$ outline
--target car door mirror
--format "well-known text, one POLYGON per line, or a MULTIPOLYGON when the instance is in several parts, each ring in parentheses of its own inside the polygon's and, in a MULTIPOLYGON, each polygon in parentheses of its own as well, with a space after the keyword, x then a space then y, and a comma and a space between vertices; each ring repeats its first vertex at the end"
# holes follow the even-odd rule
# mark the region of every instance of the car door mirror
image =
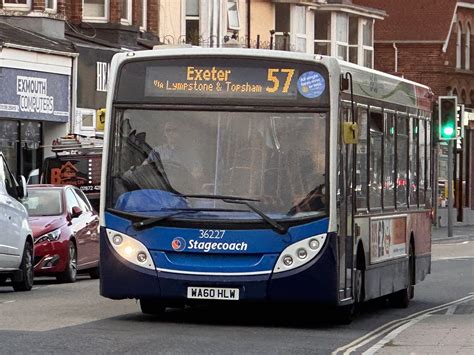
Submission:
POLYGON ((71 219, 79 217, 83 212, 81 208, 77 206, 74 206, 73 208, 72 206, 71 219))
POLYGON ((26 199, 28 195, 27 190, 27 186, 25 177, 22 174, 20 177, 20 182, 18 187, 17 188, 18 199, 26 199))

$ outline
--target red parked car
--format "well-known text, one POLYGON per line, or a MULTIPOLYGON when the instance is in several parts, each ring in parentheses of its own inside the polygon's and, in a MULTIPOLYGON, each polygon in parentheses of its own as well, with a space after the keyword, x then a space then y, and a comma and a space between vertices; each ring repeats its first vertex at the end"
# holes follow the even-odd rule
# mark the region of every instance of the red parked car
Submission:
POLYGON ((34 270, 35 276, 56 276, 60 282, 74 282, 78 271, 89 273, 92 278, 99 278, 98 264, 99 260, 99 220, 98 215, 82 191, 75 186, 53 185, 29 185, 28 190, 28 199, 24 202, 29 214, 29 221, 34 237, 34 270))

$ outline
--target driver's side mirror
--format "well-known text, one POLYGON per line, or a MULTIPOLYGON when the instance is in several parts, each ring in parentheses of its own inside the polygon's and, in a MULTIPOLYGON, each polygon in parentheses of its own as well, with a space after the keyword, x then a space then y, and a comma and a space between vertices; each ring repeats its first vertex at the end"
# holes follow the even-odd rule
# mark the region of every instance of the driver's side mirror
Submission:
POLYGON ((17 190, 18 198, 21 199, 25 199, 28 197, 26 180, 24 176, 22 174, 20 177, 19 187, 18 185, 17 190))
POLYGON ((79 217, 83 212, 81 208, 77 206, 73 206, 75 207, 72 207, 71 218, 72 219, 79 217))

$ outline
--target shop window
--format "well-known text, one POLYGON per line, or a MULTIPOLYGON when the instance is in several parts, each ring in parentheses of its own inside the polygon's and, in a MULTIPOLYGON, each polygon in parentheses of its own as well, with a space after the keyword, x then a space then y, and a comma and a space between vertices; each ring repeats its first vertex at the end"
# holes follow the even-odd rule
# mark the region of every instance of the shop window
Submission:
POLYGON ((42 124, 39 122, 28 121, 20 123, 20 146, 21 150, 20 169, 20 173, 27 177, 32 170, 41 168, 42 160, 41 148, 42 140, 42 124))
POLYGON ((240 20, 239 13, 238 0, 227 0, 227 4, 228 24, 228 29, 233 30, 239 30, 240 28, 240 20))
POLYGON ((31 7, 31 0, 3 0, 3 4, 4 8, 19 10, 29 10, 31 7))
POLYGON ((314 50, 315 54, 330 55, 331 51, 331 12, 325 12, 317 11, 315 14, 314 26, 315 24, 314 33, 315 39, 314 50))
POLYGON ((380 210, 381 208, 383 181, 382 182, 383 164, 382 146, 383 142, 384 123, 383 114, 380 112, 372 112, 370 114, 369 124, 370 130, 370 154, 369 169, 370 175, 369 188, 369 205, 371 210, 380 210))
POLYGON ((290 4, 284 3, 276 3, 275 6, 275 49, 282 50, 290 50, 290 4))
POLYGON ((108 19, 109 0, 83 0, 83 19, 87 21, 96 22, 106 22, 108 19))
POLYGON ((348 24, 349 26, 348 16, 344 14, 337 14, 336 17, 336 55, 339 59, 347 61, 348 57, 348 24))
POLYGON ((17 164, 18 158, 17 154, 17 149, 19 141, 19 137, 18 133, 19 129, 19 125, 17 121, 10 121, 1 119, 0 122, 0 150, 4 155, 6 159, 8 165, 13 171, 17 171, 17 164))
POLYGON ((194 45, 199 45, 200 39, 200 33, 199 31, 200 23, 199 0, 185 0, 185 31, 186 43, 194 45))

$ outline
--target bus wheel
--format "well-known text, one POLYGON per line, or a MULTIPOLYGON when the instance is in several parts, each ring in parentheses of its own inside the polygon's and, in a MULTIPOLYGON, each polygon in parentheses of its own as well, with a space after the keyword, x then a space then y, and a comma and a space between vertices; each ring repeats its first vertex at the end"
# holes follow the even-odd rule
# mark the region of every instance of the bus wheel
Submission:
POLYGON ((142 313, 156 316, 163 315, 165 311, 165 306, 162 302, 154 300, 142 299, 140 299, 140 305, 142 312, 142 313))
POLYGON ((414 252, 412 243, 410 243, 409 249, 408 270, 407 272, 408 284, 407 288, 401 290, 394 293, 389 296, 389 301, 393 307, 402 308, 407 308, 411 299, 414 297, 414 282, 415 278, 414 257, 414 252))

